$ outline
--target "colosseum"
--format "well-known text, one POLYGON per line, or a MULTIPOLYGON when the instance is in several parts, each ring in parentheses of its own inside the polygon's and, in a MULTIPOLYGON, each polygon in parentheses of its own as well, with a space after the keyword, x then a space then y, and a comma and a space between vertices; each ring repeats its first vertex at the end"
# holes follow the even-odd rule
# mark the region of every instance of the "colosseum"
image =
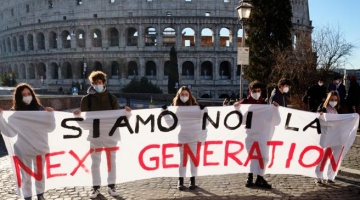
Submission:
MULTIPOLYGON (((103 70, 108 76, 107 86, 110 90, 117 91, 133 78, 146 76, 155 84, 159 86, 167 93, 167 80, 170 48, 174 46, 178 54, 178 62, 180 78, 179 85, 190 85, 196 97, 208 95, 213 98, 239 91, 240 70, 237 64, 237 47, 241 46, 242 38, 242 28, 235 9, 239 2, 234 0, 100 0, 94 1, 86 0, 0 0, 0 74, 14 72, 18 82, 22 81, 27 82, 37 87, 43 87, 51 90, 59 87, 70 88, 72 83, 77 82, 82 83, 92 70, 103 70)), ((304 31, 311 34, 312 28, 309 16, 308 0, 291 0, 293 11, 294 37, 304 31)))

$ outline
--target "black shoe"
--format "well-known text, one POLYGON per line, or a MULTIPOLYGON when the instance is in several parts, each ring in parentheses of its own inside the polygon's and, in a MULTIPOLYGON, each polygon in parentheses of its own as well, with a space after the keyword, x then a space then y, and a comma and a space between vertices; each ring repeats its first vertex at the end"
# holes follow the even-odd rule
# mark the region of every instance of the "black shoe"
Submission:
POLYGON ((25 200, 32 200, 32 197, 27 197, 25 198, 23 199, 25 200))
POLYGON ((37 198, 39 200, 45 200, 44 195, 43 197, 43 193, 39 194, 38 193, 37 198))
POLYGON ((190 179, 190 183, 189 188, 191 190, 195 190, 197 187, 195 183, 195 177, 191 177, 190 179))
POLYGON ((249 174, 248 175, 247 181, 245 185, 247 187, 253 187, 254 186, 253 179, 253 174, 251 173, 249 174))
POLYGON ((181 191, 186 189, 186 187, 184 185, 184 178, 183 177, 179 177, 177 188, 177 189, 181 191))
POLYGON ((268 188, 266 189, 271 189, 272 187, 262 176, 258 176, 255 182, 255 184, 257 187, 268 188))

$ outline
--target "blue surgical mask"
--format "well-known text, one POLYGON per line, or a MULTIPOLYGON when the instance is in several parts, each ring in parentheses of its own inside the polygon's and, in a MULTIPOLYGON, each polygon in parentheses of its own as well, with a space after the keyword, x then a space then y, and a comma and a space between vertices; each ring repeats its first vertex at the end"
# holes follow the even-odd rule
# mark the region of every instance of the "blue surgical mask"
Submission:
POLYGON ((96 92, 100 93, 103 92, 104 88, 104 85, 93 85, 94 88, 96 92))

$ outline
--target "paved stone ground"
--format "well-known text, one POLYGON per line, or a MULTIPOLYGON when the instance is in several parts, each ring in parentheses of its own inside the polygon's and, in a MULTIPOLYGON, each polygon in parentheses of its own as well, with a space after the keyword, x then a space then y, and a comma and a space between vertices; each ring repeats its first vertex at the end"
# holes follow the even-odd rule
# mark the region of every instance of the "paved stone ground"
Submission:
MULTIPOLYGON (((106 186, 101 188, 101 195, 98 196, 97 200, 107 200, 116 199, 121 200, 125 199, 134 200, 147 199, 151 200, 156 199, 162 200, 171 199, 178 199, 182 200, 199 199, 221 200, 234 199, 261 199, 265 200, 278 199, 359 199, 360 193, 360 177, 347 174, 351 176, 337 176, 335 184, 321 186, 317 186, 313 183, 314 179, 308 177, 289 175, 265 175, 266 179, 273 184, 273 189, 269 190, 257 188, 250 189, 245 187, 246 174, 230 174, 232 175, 211 176, 197 177, 197 185, 200 187, 194 191, 178 191, 176 188, 177 178, 155 178, 125 183, 117 185, 117 189, 121 196, 115 198, 108 195, 106 191, 106 186)), ((1 139, 0 144, 0 200, 13 200, 18 199, 14 180, 5 146, 1 139)), ((89 199, 90 187, 67 187, 50 190, 45 193, 45 198, 53 200, 78 200, 89 199)), ((348 168, 359 169, 359 154, 360 146, 353 146, 341 165, 348 168)))

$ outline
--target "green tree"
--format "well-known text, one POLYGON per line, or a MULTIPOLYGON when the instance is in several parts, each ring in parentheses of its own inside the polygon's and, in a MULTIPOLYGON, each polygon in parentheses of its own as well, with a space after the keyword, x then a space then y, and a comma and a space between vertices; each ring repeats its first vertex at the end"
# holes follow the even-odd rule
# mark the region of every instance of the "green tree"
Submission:
POLYGON ((12 77, 12 79, 11 81, 10 74, 5 73, 0 76, 0 81, 2 86, 16 86, 17 83, 16 78, 17 78, 14 73, 11 73, 12 77))
POLYGON ((290 0, 252 0, 251 2, 253 6, 249 20, 245 24, 249 26, 247 33, 248 37, 246 41, 247 46, 250 47, 250 59, 249 66, 244 68, 244 75, 247 80, 252 81, 256 79, 270 85, 270 76, 272 69, 276 62, 276 53, 283 50, 286 50, 292 46, 291 36, 292 26, 291 17, 292 19, 292 9, 290 0))
POLYGON ((178 85, 179 83, 179 77, 178 66, 177 57, 177 53, 174 46, 172 46, 170 52, 170 63, 169 67, 168 84, 168 94, 175 94, 177 91, 175 87, 177 83, 178 85))
POLYGON ((149 81, 147 77, 142 77, 139 81, 136 77, 132 79, 130 83, 125 86, 122 90, 122 92, 127 93, 162 93, 162 90, 156 85, 155 85, 150 81, 149 81))

